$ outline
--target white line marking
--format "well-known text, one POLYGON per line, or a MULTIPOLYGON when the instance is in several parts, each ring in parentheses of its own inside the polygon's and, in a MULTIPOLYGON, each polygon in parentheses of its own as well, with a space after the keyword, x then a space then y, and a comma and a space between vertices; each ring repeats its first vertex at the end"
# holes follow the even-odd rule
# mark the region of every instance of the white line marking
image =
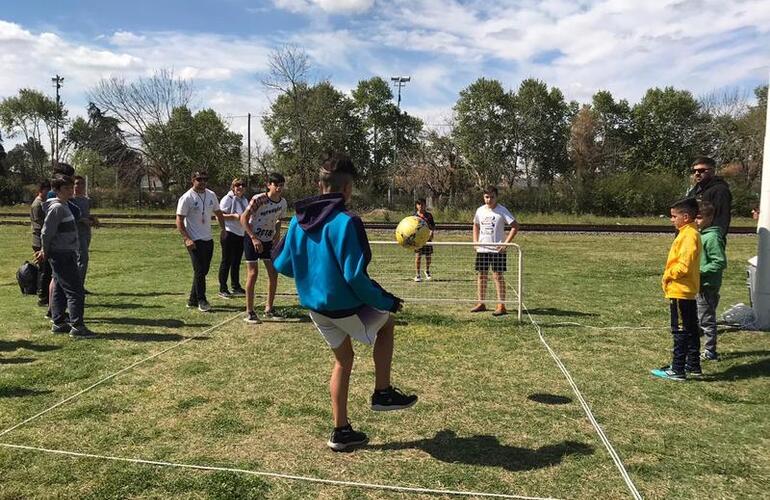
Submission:
POLYGON ((343 481, 269 472, 223 467, 188 464, 129 458, 60 450, 4 443, 0 443, 0 447, 57 454, 85 458, 91 458, 125 462, 138 464, 180 468, 213 471, 220 471, 283 479, 333 485, 414 493, 441 494, 445 495, 530 500, 558 500, 551 497, 538 497, 506 494, 453 490, 432 489, 371 483, 363 483, 351 481, 343 481))
POLYGON ((637 500, 642 500, 642 496, 634 484, 618 454, 604 432, 602 428, 595 418, 587 402, 581 393, 569 372, 558 356, 549 345, 546 341, 539 326, 530 313, 526 306, 522 301, 522 305, 531 323, 535 327, 541 342, 546 348, 558 367, 565 377, 579 401, 589 421, 590 421, 619 471, 632 495, 637 500))
POLYGON ((148 357, 138 361, 114 373, 103 378, 82 390, 74 394, 46 409, 1 432, 0 437, 36 419, 49 412, 70 401, 113 378, 137 366, 185 344, 230 322, 243 315, 243 313, 239 313, 234 316, 221 322, 198 334, 189 337, 163 350, 148 357))

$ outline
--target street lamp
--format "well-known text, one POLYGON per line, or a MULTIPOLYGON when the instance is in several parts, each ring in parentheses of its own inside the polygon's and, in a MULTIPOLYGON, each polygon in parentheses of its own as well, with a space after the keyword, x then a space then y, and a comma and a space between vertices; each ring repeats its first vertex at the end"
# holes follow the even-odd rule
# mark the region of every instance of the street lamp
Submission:
MULTIPOLYGON (((397 88, 397 111, 395 131, 395 140, 394 149, 393 166, 395 170, 397 164, 399 140, 400 103, 401 101, 401 90, 405 85, 406 83, 411 81, 411 76, 394 76, 390 79, 397 88)), ((392 206, 392 194, 393 176, 391 175, 390 185, 388 189, 388 206, 392 206)))
POLYGON ((54 168, 58 165, 59 157, 59 118, 61 113, 60 92, 64 78, 56 74, 51 80, 56 90, 56 103, 55 126, 55 142, 54 151, 52 151, 52 160, 54 168))

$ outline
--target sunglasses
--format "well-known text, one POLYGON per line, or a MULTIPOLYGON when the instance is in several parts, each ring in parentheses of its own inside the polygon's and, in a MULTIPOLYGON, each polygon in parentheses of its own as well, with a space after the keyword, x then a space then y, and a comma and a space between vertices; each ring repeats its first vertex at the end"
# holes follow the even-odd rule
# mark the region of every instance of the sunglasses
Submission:
POLYGON ((233 187, 244 187, 244 184, 242 183, 237 183, 233 184, 233 187))
POLYGON ((195 180, 199 182, 204 182, 208 181, 208 177, 196 177, 195 180))
POLYGON ((711 169, 692 169, 692 173, 696 174, 697 175, 702 174, 709 171, 711 169))

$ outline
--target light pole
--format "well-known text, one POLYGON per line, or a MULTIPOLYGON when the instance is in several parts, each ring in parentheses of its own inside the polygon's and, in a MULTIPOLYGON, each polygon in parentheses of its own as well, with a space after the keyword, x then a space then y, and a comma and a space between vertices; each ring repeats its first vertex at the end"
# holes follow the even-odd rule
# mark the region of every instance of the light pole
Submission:
POLYGON ((59 118, 61 113, 60 94, 60 89, 64 80, 65 79, 57 74, 51 80, 54 85, 56 92, 56 103, 55 126, 55 141, 52 153, 52 160, 54 169, 58 165, 59 159, 59 118))
POLYGON ((397 112, 395 128, 395 142, 394 146, 393 169, 388 190, 388 207, 392 206, 392 198, 393 176, 394 176, 398 158, 399 136, 400 109, 401 95, 401 90, 404 85, 411 80, 411 76, 395 76, 390 78, 391 80, 397 88, 397 112))

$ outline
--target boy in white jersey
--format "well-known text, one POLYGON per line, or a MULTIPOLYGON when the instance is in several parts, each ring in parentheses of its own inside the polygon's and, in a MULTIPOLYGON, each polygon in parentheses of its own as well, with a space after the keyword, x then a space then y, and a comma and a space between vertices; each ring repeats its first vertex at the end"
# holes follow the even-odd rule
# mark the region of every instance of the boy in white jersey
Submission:
POLYGON ((244 252, 247 270, 246 297, 247 301, 246 308, 247 316, 244 320, 249 323, 256 324, 261 322, 254 310, 254 289, 256 280, 258 276, 258 261, 263 260, 268 276, 268 294, 264 312, 266 317, 275 317, 275 311, 273 305, 277 287, 277 273, 272 263, 271 253, 273 242, 278 240, 280 235, 281 219, 286 214, 287 202, 282 196, 285 179, 282 174, 274 172, 269 174, 267 184, 267 192, 253 196, 247 208, 241 215, 241 224, 246 234, 244 241, 244 252))
POLYGON ((505 307, 506 291, 504 274, 507 270, 506 246, 499 243, 509 244, 518 232, 519 226, 514 216, 503 206, 497 203, 498 189, 494 186, 488 186, 483 192, 484 204, 476 210, 473 222, 473 243, 491 243, 492 245, 484 245, 476 246, 476 252, 475 269, 477 273, 477 291, 478 303, 470 312, 481 312, 487 310, 484 302, 488 278, 488 271, 491 266, 496 289, 498 304, 492 316, 500 316, 508 313, 505 307), (510 224, 511 228, 506 237, 505 230, 505 224, 510 224))

